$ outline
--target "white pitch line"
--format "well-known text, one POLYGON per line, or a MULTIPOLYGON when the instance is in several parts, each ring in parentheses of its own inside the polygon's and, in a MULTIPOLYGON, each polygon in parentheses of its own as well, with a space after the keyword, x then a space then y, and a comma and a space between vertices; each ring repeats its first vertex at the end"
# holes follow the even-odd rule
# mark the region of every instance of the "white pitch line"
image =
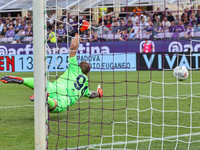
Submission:
MULTIPOLYGON (((19 106, 8 106, 0 107, 0 109, 13 108, 27 107, 35 106, 33 105, 21 105, 19 106)), ((101 102, 103 101, 99 100, 94 101, 96 100, 93 100, 89 101, 79 101, 76 103, 82 103, 95 102, 101 102)), ((103 100, 104 102, 109 101, 113 101, 113 98, 112 100, 110 99, 108 100, 103 100)), ((125 99, 114 99, 117 100, 127 100, 125 99)), ((130 98, 132 99, 128 99, 128 100, 132 100, 135 98, 130 98)), ((142 97, 141 99, 143 99, 142 97)))
MULTIPOLYGON (((19 106, 8 106, 0 107, 0 109, 10 108, 14 108, 27 107, 31 107, 35 105, 21 105, 19 106)), ((97 100, 83 101, 79 100, 81 101, 76 102, 79 103, 89 103, 87 102, 93 103, 98 102, 102 102, 102 100, 97 100)), ((135 97, 134 98, 122 99, 114 99, 116 101, 131 100, 135 100, 139 98, 135 97)), ((192 95, 188 94, 185 94, 187 95, 179 95, 179 98, 182 99, 188 98, 189 95, 189 97, 192 95), (180 98, 184 96, 185 96, 187 97, 184 98, 180 98)), ((142 95, 141 94, 139 99, 143 99, 150 98, 149 96, 142 95)), ((113 101, 113 99, 107 99, 103 99, 103 102, 113 101)), ((165 96, 165 98, 172 98, 174 99, 178 97, 172 96, 169 97, 165 96)), ((192 96, 194 97, 195 96, 199 96, 199 94, 193 94, 192 96)), ((160 100, 162 97, 159 97, 160 100)), ((156 99, 156 97, 153 98, 156 99)))
MULTIPOLYGON (((196 94, 190 95, 192 94, 179 95, 179 99, 184 99, 188 98, 192 96, 194 97, 195 96, 200 96, 199 92, 198 94, 196 94)), ((102 100, 95 100, 91 99, 90 101, 81 101, 81 100, 76 103, 81 103, 96 102, 102 102, 102 100)), ((134 98, 120 99, 114 99, 115 101, 118 100, 118 101, 123 100, 137 100, 138 98, 136 95, 134 98)), ((177 95, 175 96, 165 96, 164 98, 168 99, 172 98, 170 99, 177 99, 177 95)), ((140 95, 139 99, 145 99, 150 98, 150 96, 142 95, 140 95)), ((151 96, 151 98, 156 99, 163 99, 163 97, 155 97, 151 96)), ((107 100, 103 99, 103 102, 109 101, 113 101, 113 99, 111 99, 107 100)))
MULTIPOLYGON (((129 141, 125 142, 121 141, 112 143, 99 144, 95 144, 89 145, 89 149, 90 148, 100 147, 100 145, 102 146, 117 145, 121 145, 135 143, 146 142, 158 140, 165 140, 174 138, 187 137, 191 135, 193 136, 196 135, 200 135, 200 132, 196 132, 198 133, 188 134, 184 134, 176 136, 178 135, 176 135, 164 137, 162 138, 163 137, 157 138, 145 139, 141 140, 129 141)), ((84 146, 82 146, 78 147, 78 149, 79 148, 84 148, 88 146, 88 145, 84 146)), ((77 147, 76 148, 68 148, 71 149, 77 149, 77 148, 77 147)), ((65 150, 63 149, 58 149, 61 150, 65 150)))
POLYGON ((26 107, 31 107, 35 105, 21 105, 19 106, 10 106, 0 107, 0 109, 2 109, 5 108, 3 109, 9 108, 13 108, 26 107))

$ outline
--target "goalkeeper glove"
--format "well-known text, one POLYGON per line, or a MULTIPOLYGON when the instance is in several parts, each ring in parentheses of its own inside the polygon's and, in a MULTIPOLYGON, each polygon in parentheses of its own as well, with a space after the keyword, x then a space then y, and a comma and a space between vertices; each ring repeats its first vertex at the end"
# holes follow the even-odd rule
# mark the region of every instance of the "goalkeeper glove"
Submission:
POLYGON ((98 85, 97 90, 99 94, 99 98, 101 98, 103 95, 103 91, 100 87, 100 85, 98 85))

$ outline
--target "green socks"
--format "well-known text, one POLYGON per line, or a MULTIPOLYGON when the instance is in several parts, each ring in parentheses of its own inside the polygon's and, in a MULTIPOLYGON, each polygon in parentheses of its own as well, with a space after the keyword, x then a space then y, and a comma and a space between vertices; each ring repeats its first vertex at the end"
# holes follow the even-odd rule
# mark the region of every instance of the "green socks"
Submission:
POLYGON ((24 85, 33 89, 34 87, 34 78, 23 78, 24 81, 23 84, 24 85))
MULTIPOLYGON (((34 78, 23 78, 24 81, 23 84, 24 85, 33 89, 34 87, 34 78)), ((49 109, 52 109, 55 105, 55 103, 53 99, 49 97, 48 96, 49 109)))

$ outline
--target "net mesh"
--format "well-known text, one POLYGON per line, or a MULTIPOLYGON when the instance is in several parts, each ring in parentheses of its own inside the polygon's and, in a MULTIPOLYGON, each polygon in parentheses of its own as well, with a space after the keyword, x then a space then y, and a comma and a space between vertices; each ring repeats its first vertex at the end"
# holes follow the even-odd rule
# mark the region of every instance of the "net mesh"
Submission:
MULTIPOLYGON (((103 6, 109 9, 109 13, 100 8, 107 2, 87 0, 88 10, 82 9, 83 3, 78 0, 74 6, 69 5, 69 1, 66 0, 66 6, 62 8, 57 7, 59 1, 55 1, 55 17, 61 11, 67 11, 62 20, 54 18, 47 16, 47 20, 54 22, 54 27, 55 31, 62 24, 67 27, 67 32, 64 36, 67 43, 59 43, 60 38, 56 35, 57 40, 55 44, 51 44, 47 43, 47 53, 49 53, 47 60, 47 67, 49 70, 47 80, 52 82, 58 78, 69 66, 68 60, 69 46, 74 34, 69 32, 71 26, 78 30, 81 23, 79 20, 83 19, 83 14, 89 14, 88 20, 91 26, 88 32, 81 35, 81 42, 77 51, 77 58, 79 63, 82 61, 88 61, 92 67, 91 72, 88 77, 89 81, 89 88, 96 91, 96 87, 99 83, 104 91, 104 96, 100 99, 96 99, 82 98, 64 112, 55 114, 49 113, 48 122, 49 135, 48 144, 48 148, 63 149, 195 149, 199 147, 200 138, 199 113, 200 96, 199 87, 200 82, 199 73, 199 59, 198 47, 195 52, 195 47, 200 41, 188 39, 180 40, 186 35, 180 32, 173 36, 171 32, 165 32, 168 28, 167 22, 163 24, 164 32, 154 34, 150 30, 146 29, 139 34, 130 38, 129 33, 114 34, 104 33, 104 28, 99 32, 99 28, 92 23, 96 13, 98 22, 110 16, 115 19, 121 12, 121 7, 125 8, 124 12, 125 16, 130 16, 132 12, 132 7, 140 6, 142 10, 146 4, 140 1, 136 4, 127 0, 125 4, 119 5, 113 0, 112 5, 103 6), (182 82, 175 79, 172 72, 177 65, 186 66, 189 71, 189 77, 186 81, 182 82), (152 51, 147 54, 143 52, 142 46, 147 38, 152 45, 152 51), (175 42, 175 47, 171 46, 174 50, 170 53, 166 50, 169 44, 168 37, 175 42), (161 50, 156 51, 156 41, 161 42, 163 46, 161 50), (98 33, 98 42, 92 42, 91 39, 95 39, 92 30, 98 33), (117 47, 120 41, 123 49, 119 52, 117 47), (180 47, 180 42, 189 44, 185 47, 180 47), (74 23, 70 23, 70 18, 77 18, 74 23), (128 47, 134 42, 134 46, 130 51, 128 47), (108 43, 111 45, 108 50, 108 43), (188 48, 192 49, 188 53, 188 48), (50 55, 53 53, 57 55, 50 55)), ((153 14, 157 12, 153 8, 158 5, 164 10, 169 7, 174 15, 178 15, 180 19, 183 12, 183 8, 194 6, 191 1, 188 6, 187 1, 183 1, 181 5, 179 0, 171 5, 165 1, 158 3, 152 0, 148 5, 149 7, 147 13, 151 21, 153 21, 153 14)), ((132 25, 137 27, 137 23, 132 21, 132 25)), ((114 30, 118 27, 113 25, 112 29, 114 30)), ((129 22, 124 19, 125 24, 129 22)), ((153 26, 157 28, 159 24, 153 26)), ((164 11, 161 13, 168 13, 164 11)))

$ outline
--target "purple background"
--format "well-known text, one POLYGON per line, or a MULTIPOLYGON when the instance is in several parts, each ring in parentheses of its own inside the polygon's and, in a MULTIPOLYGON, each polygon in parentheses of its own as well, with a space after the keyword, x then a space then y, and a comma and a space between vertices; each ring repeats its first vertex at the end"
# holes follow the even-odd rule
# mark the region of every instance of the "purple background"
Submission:
MULTIPOLYGON (((142 46, 145 41, 137 40, 139 41, 129 41, 123 42, 119 41, 105 42, 100 42, 84 43, 80 43, 79 49, 79 53, 117 53, 136 52, 140 52, 142 48, 142 46)), ((188 40, 178 40, 180 41, 167 40, 165 41, 163 40, 152 41, 155 49, 154 50, 153 52, 187 52, 189 47, 191 48, 192 52, 200 52, 200 42, 192 42, 192 46, 190 46, 190 41, 188 40)), ((0 45, 0 55, 10 55, 29 54, 33 54, 33 44, 3 44, 5 45, 0 45)), ((58 43, 59 50, 56 49, 56 44, 48 44, 50 48, 47 51, 48 54, 57 54, 55 53, 62 54, 67 54, 68 52, 67 47, 69 47, 70 46, 65 43, 58 43)))

